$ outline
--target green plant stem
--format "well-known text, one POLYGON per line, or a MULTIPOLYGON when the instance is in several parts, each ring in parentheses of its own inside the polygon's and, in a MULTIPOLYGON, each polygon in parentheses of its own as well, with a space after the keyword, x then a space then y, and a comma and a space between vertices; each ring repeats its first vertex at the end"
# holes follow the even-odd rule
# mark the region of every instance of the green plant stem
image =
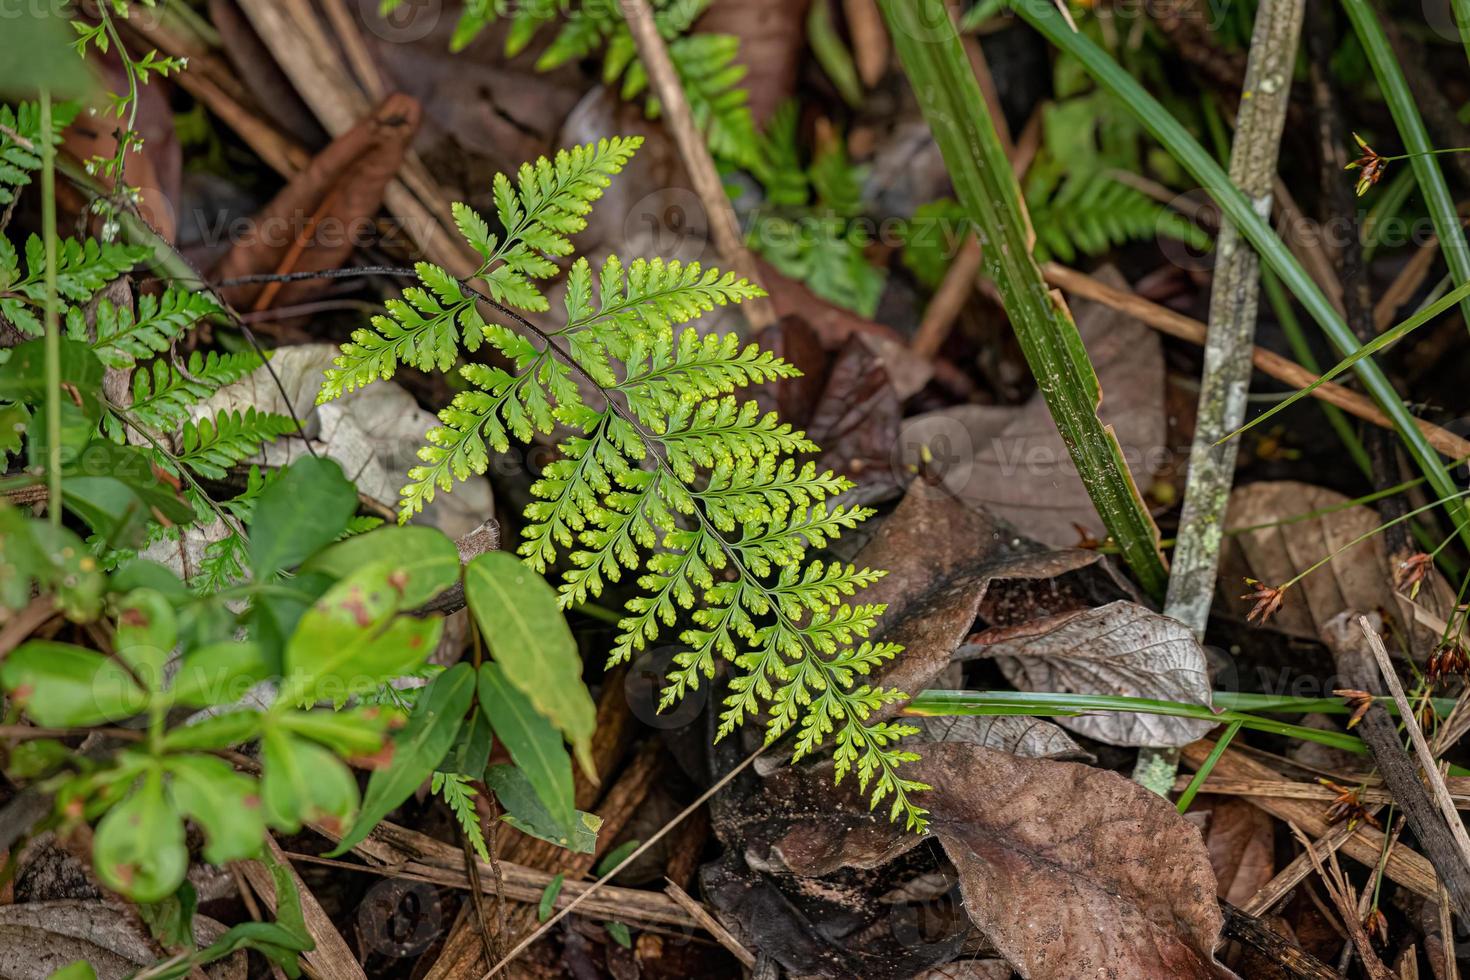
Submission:
MULTIPOLYGON (((1448 265, 1458 282, 1470 281, 1470 249, 1455 204, 1435 156, 1442 152, 1456 152, 1455 149, 1435 151, 1412 93, 1375 12, 1366 0, 1342 0, 1343 6, 1372 67, 1380 89, 1393 117, 1406 151, 1401 157, 1409 158, 1448 265)), ((1468 326, 1470 322, 1470 297, 1465 297, 1460 304, 1468 326)))
POLYGON ((1147 593, 1158 598, 1165 589, 1167 574, 1158 545, 1158 531, 1140 497, 1115 436, 1098 418, 1099 384, 1074 322, 1064 305, 1053 298, 1033 257, 1021 193, 944 0, 879 0, 902 64, 938 143, 958 198, 978 230, 986 275, 995 283, 1029 366, 1104 526, 1119 546, 1124 559, 1147 593))
MULTIPOLYGON (((1297 361, 1315 374, 1320 374, 1321 368, 1307 340, 1303 329, 1291 306, 1291 302, 1279 280, 1269 269, 1261 269, 1261 276, 1264 289, 1275 316, 1297 361)), ((1355 429, 1343 411, 1336 406, 1323 402, 1319 402, 1325 417, 1355 464, 1366 477, 1372 480, 1372 463, 1355 429)))
POLYGON ((1455 19, 1467 56, 1467 60, 1470 60, 1470 0, 1450 0, 1455 19))
MULTIPOLYGON (((1346 356, 1358 351, 1359 343, 1332 305, 1273 231, 1198 142, 1176 120, 1099 46, 1069 27, 1049 0, 1012 0, 1017 13, 1059 48, 1076 57, 1093 80, 1127 106, 1145 127, 1205 189, 1328 336, 1331 342, 1346 356)), ((1365 357, 1353 365, 1365 388, 1394 423, 1407 450, 1439 496, 1450 497, 1458 489, 1438 455, 1421 432, 1397 392, 1377 364, 1365 357)), ((1446 505, 1456 526, 1470 515, 1459 499, 1446 505)), ((1470 546, 1470 528, 1460 536, 1470 546)))
POLYGON ((46 442, 47 517, 53 526, 59 526, 62 518, 62 480, 60 338, 58 297, 55 177, 55 148, 52 138, 52 105, 49 89, 43 87, 39 93, 42 169, 42 217, 45 259, 45 306, 46 442))

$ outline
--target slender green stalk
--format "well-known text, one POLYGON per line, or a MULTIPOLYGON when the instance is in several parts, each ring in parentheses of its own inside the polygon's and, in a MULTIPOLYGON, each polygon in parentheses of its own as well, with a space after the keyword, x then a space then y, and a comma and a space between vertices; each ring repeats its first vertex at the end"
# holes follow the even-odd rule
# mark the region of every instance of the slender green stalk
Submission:
POLYGON ((1176 805, 1180 814, 1187 812, 1195 797, 1231 742, 1243 726, 1244 722, 1237 720, 1229 725, 1226 730, 1216 742, 1213 748, 1179 798, 1176 805))
POLYGON ((60 526, 62 514, 62 482, 60 337, 57 274, 57 247, 55 183, 55 148, 52 138, 52 107, 49 89, 43 87, 39 92, 42 169, 42 216, 45 262, 45 312, 46 450, 47 516, 53 526, 60 526))
MULTIPOLYGON (((1091 77, 1132 111, 1143 125, 1207 191, 1332 341, 1345 356, 1357 353, 1359 343, 1332 305, 1269 226, 1194 137, 1101 48, 1069 27, 1049 0, 1012 0, 1019 14, 1058 47, 1077 58, 1091 77)), ((1408 451, 1439 496, 1450 496, 1457 488, 1435 450, 1430 445, 1396 391, 1376 363, 1364 357, 1353 365, 1368 392, 1395 424, 1408 451)), ((1447 504, 1456 525, 1470 517, 1461 500, 1447 504)), ((1470 545, 1470 530, 1461 536, 1470 545)))
MULTIPOLYGON (((1372 67, 1380 89, 1393 117, 1415 175, 1448 265, 1457 282, 1470 282, 1470 251, 1456 207, 1436 157, 1438 152, 1456 152, 1452 150, 1435 151, 1416 103, 1375 12, 1366 0, 1343 0, 1343 6, 1372 67)), ((1470 296, 1463 296, 1461 309, 1470 327, 1470 296)))
MULTIPOLYGON (((1297 361, 1310 371, 1319 375, 1321 369, 1306 338, 1304 331, 1278 278, 1268 269, 1262 268, 1261 273, 1262 281, 1268 300, 1297 361)), ((1371 480, 1372 476, 1372 463, 1353 425, 1342 410, 1334 405, 1318 401, 1319 405, 1328 421, 1357 467, 1371 480)))
POLYGON ((1065 307, 1054 300, 1035 261, 1020 190, 944 0, 879 0, 897 52, 937 142, 961 203, 979 231, 985 273, 996 285, 1026 360, 1096 509, 1130 569, 1150 596, 1161 597, 1167 580, 1156 529, 1129 472, 1115 435, 1097 418, 1100 386, 1076 327, 1065 307))
POLYGON ((1470 59, 1470 0, 1450 0, 1458 30, 1467 55, 1467 59, 1470 59))

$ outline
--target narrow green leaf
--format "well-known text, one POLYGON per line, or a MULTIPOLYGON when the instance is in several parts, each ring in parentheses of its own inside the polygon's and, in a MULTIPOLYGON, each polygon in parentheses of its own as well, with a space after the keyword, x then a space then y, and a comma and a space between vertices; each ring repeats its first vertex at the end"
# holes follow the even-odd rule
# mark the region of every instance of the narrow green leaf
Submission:
POLYGON ((482 781, 493 744, 493 736, 489 719, 476 703, 456 736, 455 742, 441 764, 440 770, 450 774, 461 775, 482 781))
POLYGON ((97 980, 97 976, 92 966, 85 961, 79 960, 57 970, 49 975, 47 980, 97 980))
POLYGON ((1128 565, 1148 593, 1162 597, 1167 577, 1159 547, 1158 531, 1142 501, 1113 432, 1098 419, 1097 409, 1102 392, 1071 316, 1053 300, 1032 254, 1018 183, 998 139, 984 99, 943 0, 879 0, 897 51, 941 151, 960 200, 984 244, 984 270, 998 287, 1022 350, 1096 509, 1128 565))
POLYGON ((193 920, 198 902, 197 890, 186 879, 173 894, 156 903, 142 903, 138 905, 138 913, 148 926, 151 934, 165 947, 194 949, 193 920))
POLYGON ((262 580, 280 570, 295 566, 338 537, 345 529, 357 506, 356 490, 335 461, 305 456, 292 464, 285 473, 264 490, 256 504, 250 527, 250 559, 257 580, 262 580))
POLYGON ((0 682, 31 719, 44 726, 65 727, 102 724, 136 715, 146 707, 147 697, 122 665, 94 651, 64 643, 32 639, 14 650, 0 666, 0 682))
POLYGON ((494 663, 483 663, 478 678, 478 694, 481 707, 489 719, 497 737, 506 747, 519 770, 534 789, 536 795, 564 836, 569 835, 575 821, 574 786, 570 759, 560 733, 545 717, 537 713, 524 694, 509 683, 500 667, 494 663))
POLYGON ((341 855, 363 840, 388 813, 403 803, 436 769, 454 742, 474 695, 476 684, 475 670, 469 663, 458 663, 433 679, 418 697, 407 724, 394 740, 392 757, 388 767, 376 770, 371 775, 357 820, 329 856, 341 855))
POLYGON ((131 667, 148 684, 155 688, 161 687, 164 667, 170 657, 178 637, 176 617, 171 603, 160 593, 151 589, 135 589, 124 597, 118 608, 117 628, 114 646, 118 656, 131 667))
POLYGON ((486 782, 505 811, 502 818, 508 824, 523 832, 578 853, 594 853, 598 835, 602 822, 600 817, 574 809, 572 822, 566 825, 554 818, 543 804, 535 788, 522 770, 511 765, 495 765, 487 771, 486 782))
POLYGON ((595 777, 589 748, 596 723, 596 707, 581 678, 582 662, 575 640, 565 620, 552 587, 516 557, 496 550, 477 557, 465 570, 465 599, 495 660, 507 680, 528 698, 537 712, 555 724, 570 741, 585 772, 595 777))
POLYGON ((559 873, 553 877, 544 890, 538 905, 538 921, 544 923, 549 919, 555 906, 556 901, 561 891, 565 878, 564 874, 559 873))

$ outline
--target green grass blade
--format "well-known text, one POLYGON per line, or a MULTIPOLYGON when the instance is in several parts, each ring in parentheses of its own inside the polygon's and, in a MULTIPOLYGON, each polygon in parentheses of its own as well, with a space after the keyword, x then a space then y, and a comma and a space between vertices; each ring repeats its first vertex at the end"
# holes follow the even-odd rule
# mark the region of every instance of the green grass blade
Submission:
MULTIPOLYGON (((1127 106, 1156 140, 1195 178, 1253 246, 1265 264, 1274 271, 1342 354, 1349 357, 1359 349, 1357 340, 1316 284, 1210 155, 1170 113, 1104 51, 1084 35, 1071 29, 1050 0, 1012 0, 1014 9, 1053 44, 1076 58, 1096 83, 1127 106)), ((1427 440, 1389 381, 1374 361, 1366 357, 1352 365, 1367 391, 1395 424, 1403 443, 1439 497, 1450 496, 1457 489, 1439 456, 1427 440)), ((1461 500, 1445 504, 1451 520, 1459 528, 1462 539, 1470 544, 1470 516, 1461 500)))
POLYGON ((879 0, 897 52, 941 150, 961 204, 975 224, 984 247, 984 270, 997 286, 1022 350, 1096 509, 1127 564, 1149 594, 1162 597, 1167 576, 1158 544, 1158 531, 1140 497, 1114 434, 1096 416, 1101 389, 1070 314, 1053 299, 1033 255, 1019 187, 1000 143, 977 82, 943 0, 879 0))
POLYGON ((1342 360, 1305 387, 1296 391, 1221 440, 1229 440, 1262 423, 1274 415, 1301 400, 1322 384, 1336 377, 1349 368, 1389 346, 1470 296, 1470 279, 1438 300, 1376 337, 1342 360))
POLYGON ((1179 798, 1176 805, 1180 814, 1187 812, 1195 797, 1231 742, 1245 722, 1237 720, 1230 724, 1224 733, 1215 743, 1213 748, 1179 798))
MULTIPOLYGON (((1367 0, 1343 0, 1343 5, 1373 70, 1380 89, 1388 105, 1406 152, 1412 154, 1410 162, 1450 270, 1456 282, 1470 281, 1470 252, 1454 201, 1449 191, 1424 123, 1400 67, 1374 11, 1367 0)), ((1470 326, 1470 297, 1461 304, 1466 321, 1470 326)))

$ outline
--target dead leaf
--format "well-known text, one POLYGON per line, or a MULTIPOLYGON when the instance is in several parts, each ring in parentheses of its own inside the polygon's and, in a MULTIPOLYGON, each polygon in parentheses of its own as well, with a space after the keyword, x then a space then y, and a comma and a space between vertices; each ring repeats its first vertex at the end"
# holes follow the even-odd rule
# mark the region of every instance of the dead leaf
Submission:
POLYGON ((1047 720, 1021 716, 923 716, 904 719, 920 729, 917 740, 929 742, 955 741, 972 743, 987 748, 1026 758, 1050 759, 1060 761, 1092 762, 1096 758, 1079 746, 1057 725, 1047 720))
POLYGON ((753 388, 752 393, 764 411, 776 411, 782 420, 800 429, 806 429, 825 386, 830 361, 817 334, 803 318, 796 314, 788 314, 756 336, 756 342, 802 372, 798 378, 765 382, 753 388))
MULTIPOLYGON (((985 506, 1035 540, 1060 548, 1079 542, 1079 526, 1100 539, 1105 531, 1040 392, 1021 406, 962 405, 914 417, 906 421, 895 457, 910 466, 918 463, 925 446, 945 486, 966 503, 985 506)), ((1079 332, 1098 377, 1102 393, 1100 418, 1115 429, 1127 464, 1140 488, 1148 488, 1152 476, 1169 458, 1164 408, 1164 369, 1159 336, 1136 320, 1095 303, 1077 302, 1074 307, 1079 332)), ((1126 285, 1116 270, 1104 269, 1098 278, 1121 286, 1126 285)))
MULTIPOLYGON (((1048 612, 1085 608, 1099 590, 1109 599, 1118 598, 1121 590, 1106 591, 1111 583, 1097 553, 1083 550, 1050 551, 1027 539, 983 508, 962 503, 944 488, 919 479, 910 484, 904 499, 854 560, 860 567, 883 568, 888 574, 862 593, 862 601, 887 604, 878 628, 882 639, 905 644, 904 654, 884 667, 874 682, 913 693, 924 688, 951 662, 955 651, 970 632, 994 586, 1013 580, 1019 588, 1035 585, 1048 612), (1092 567, 1085 584, 1072 574, 1092 567)), ((1015 607, 1034 613, 1035 604, 1012 601, 992 604, 991 613, 1002 626, 1015 624, 1006 614, 1015 607)))
POLYGON ((1218 896, 1237 906, 1243 906, 1274 877, 1274 823, 1269 814, 1239 798, 1204 796, 1197 801, 1195 810, 1202 810, 1208 814, 1208 824, 1204 837, 1211 864, 1216 876, 1218 896))
MULTIPOLYGON (((1227 536, 1217 589, 1222 608, 1244 618, 1248 603, 1240 598, 1245 576, 1276 587, 1382 523, 1375 510, 1362 505, 1338 509, 1307 520, 1297 519, 1314 512, 1341 507, 1350 499, 1334 491, 1293 480, 1252 483, 1232 491, 1226 518, 1227 530, 1272 525, 1227 536)), ((1415 604, 1396 594, 1381 535, 1376 535, 1347 550, 1285 591, 1282 607, 1271 617, 1268 626, 1296 636, 1317 640, 1322 627, 1343 611, 1397 611, 1400 623, 1415 623, 1415 655, 1426 655, 1438 639, 1438 630, 1415 614, 1415 604)), ((1431 570, 1422 583, 1416 603, 1440 622, 1454 604, 1454 595, 1438 572, 1431 570)))
MULTIPOLYGON (((1165 800, 1113 772, 1071 763, 1019 758, 968 743, 913 744, 921 759, 910 766, 910 775, 935 787, 921 801, 931 812, 931 828, 958 871, 965 907, 980 930, 1023 976, 1054 978, 1087 977, 1169 978, 1230 976, 1211 953, 1222 926, 1214 876, 1200 833, 1165 800)), ((844 866, 863 867, 868 859, 898 850, 907 835, 879 817, 867 825, 852 826, 852 813, 866 810, 850 792, 848 801, 811 814, 805 827, 791 829, 775 851, 797 875, 819 875, 844 866)), ((820 770, 793 770, 787 779, 824 783, 829 774, 820 770)))
POLYGON ((813 410, 806 436, 825 450, 818 463, 819 469, 829 469, 855 482, 856 502, 868 503, 896 496, 901 487, 900 477, 890 465, 891 449, 898 437, 902 414, 901 401, 890 380, 888 368, 862 337, 855 337, 833 362, 824 391, 813 410))
MULTIPOLYGON (((1211 690, 1204 651, 1187 626, 1132 602, 1118 601, 1101 607, 1065 614, 1012 627, 996 627, 979 634, 959 652, 961 657, 994 659, 1009 681, 1021 690, 1133 696, 1210 706, 1211 690)), ((1101 712, 1096 714, 1057 719, 1062 726, 1112 745, 1169 747, 1189 744, 1216 726, 1214 722, 1139 713, 1101 712)))
MULTIPOLYGON (((421 111, 418 102, 408 95, 389 95, 370 115, 326 146, 250 223, 251 233, 238 239, 212 272, 213 278, 222 280, 252 275, 341 268, 356 249, 377 235, 375 220, 386 187, 399 168, 417 130, 421 111)), ((222 295, 235 307, 255 309, 290 305, 320 290, 321 282, 306 281, 282 286, 277 283, 243 285, 222 290, 222 295)))
MULTIPOLYGON (((55 971, 75 961, 84 960, 91 964, 100 980, 121 980, 158 961, 158 951, 142 932, 136 915, 115 905, 93 900, 58 900, 0 906, 0 980, 44 980, 55 971)), ((244 980, 247 974, 247 959, 242 951, 203 969, 210 980, 244 980)), ((194 918, 194 935, 200 945, 207 945, 225 932, 225 926, 203 915, 194 918)))

